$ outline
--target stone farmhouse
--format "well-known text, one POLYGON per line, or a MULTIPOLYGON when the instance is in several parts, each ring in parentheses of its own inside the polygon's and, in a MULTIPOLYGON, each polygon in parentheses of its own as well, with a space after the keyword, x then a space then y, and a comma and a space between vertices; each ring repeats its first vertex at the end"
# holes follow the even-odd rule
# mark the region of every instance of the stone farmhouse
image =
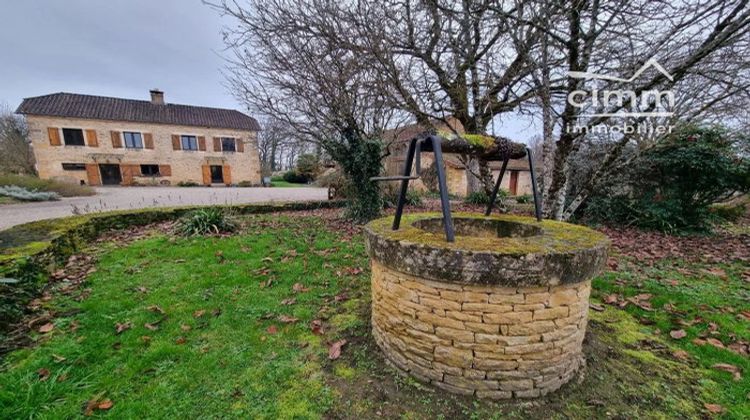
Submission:
MULTIPOLYGON (((418 124, 412 124, 395 129, 387 130, 383 137, 385 142, 389 147, 390 153, 384 162, 385 172, 388 176, 402 175, 403 168, 408 142, 412 139, 426 130, 418 124)), ((526 158, 509 161, 501 187, 509 192, 513 196, 532 194, 531 177, 528 162, 526 158)), ((465 167, 456 155, 445 153, 444 158, 446 169, 446 180, 449 193, 458 196, 463 197, 467 195, 468 185, 465 167)), ((447 131, 455 130, 458 134, 465 133, 462 124, 454 118, 447 118, 448 124, 441 122, 434 123, 436 129, 447 131)), ((423 172, 433 164, 433 153, 423 152, 421 156, 421 163, 423 172)), ((498 176, 501 166, 501 162, 489 162, 495 180, 498 176)), ((418 179, 409 183, 413 188, 424 190, 428 189, 422 180, 418 179)))
POLYGON ((39 176, 43 179, 56 179, 91 185, 172 185, 191 182, 206 185, 261 184, 261 177, 257 138, 260 127, 256 119, 234 110, 165 103, 163 91, 150 90, 151 100, 147 101, 66 93, 57 93, 24 99, 16 112, 25 115, 39 176))

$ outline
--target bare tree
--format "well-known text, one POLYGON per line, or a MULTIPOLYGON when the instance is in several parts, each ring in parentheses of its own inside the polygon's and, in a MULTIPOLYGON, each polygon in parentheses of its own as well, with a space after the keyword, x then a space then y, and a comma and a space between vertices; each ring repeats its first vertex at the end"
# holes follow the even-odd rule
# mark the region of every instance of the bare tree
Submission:
POLYGON ((0 105, 0 173, 29 174, 35 174, 35 163, 32 149, 28 137, 28 129, 23 118, 13 113, 7 105, 0 105))
POLYGON ((258 144, 261 163, 264 176, 269 176, 274 172, 281 169, 280 161, 285 147, 290 141, 290 134, 287 125, 273 116, 269 116, 261 119, 262 130, 258 136, 258 144))
MULTIPOLYGON (((545 155, 547 180, 545 184, 545 212, 550 218, 567 219, 579 208, 597 182, 616 167, 623 151, 630 143, 647 140, 637 132, 614 136, 608 141, 608 151, 577 191, 570 191, 569 177, 571 159, 585 142, 591 128, 603 125, 649 126, 657 122, 653 118, 629 117, 621 113, 646 112, 664 108, 663 98, 657 96, 650 101, 633 103, 629 101, 590 103, 580 107, 566 99, 578 92, 584 92, 588 98, 605 91, 627 91, 642 99, 652 91, 683 92, 681 99, 687 99, 694 116, 676 109, 674 115, 681 120, 702 118, 729 104, 746 104, 747 80, 747 39, 750 9, 744 0, 674 2, 670 1, 624 0, 602 1, 578 0, 567 2, 555 0, 540 0, 532 10, 545 10, 546 14, 562 18, 551 21, 547 19, 540 26, 551 60, 537 60, 549 77, 551 110, 557 123, 557 137, 554 147, 554 157, 545 155), (588 79, 572 76, 577 73, 629 76, 653 59, 663 66, 670 75, 645 73, 638 79, 626 83, 615 80, 588 79), (580 130, 569 130, 573 126, 585 128, 580 130), (695 90, 700 85, 705 91, 695 90)), ((536 27, 541 20, 531 17, 523 22, 536 27)), ((536 78, 535 82, 544 87, 544 78, 536 78)), ((651 143, 659 140, 652 136, 651 143)))
MULTIPOLYGON (((538 95, 538 87, 528 81, 535 68, 531 53, 538 45, 540 29, 524 22, 529 8, 521 1, 500 2, 493 0, 465 0, 460 2, 449 0, 387 0, 379 1, 359 0, 350 12, 349 20, 356 24, 356 36, 347 41, 352 49, 376 64, 379 78, 389 86, 387 93, 395 106, 412 114, 421 125, 429 127, 433 121, 447 122, 448 116, 457 119, 469 133, 484 133, 492 120, 499 115, 516 110, 520 105, 538 95)), ((488 163, 482 160, 474 161, 467 156, 464 161, 469 177, 478 177, 486 192, 490 192, 493 184, 488 163)))
POLYGON ((349 214, 359 220, 367 220, 377 215, 382 209, 378 187, 368 179, 381 171, 382 147, 379 137, 393 112, 383 96, 384 91, 372 69, 374 65, 344 46, 340 40, 349 36, 341 5, 335 1, 250 0, 244 7, 233 1, 222 1, 208 4, 221 13, 234 18, 234 24, 225 28, 224 37, 228 48, 232 55, 227 76, 234 94, 251 109, 273 115, 307 141, 318 145, 337 161, 351 181, 354 192, 349 214))

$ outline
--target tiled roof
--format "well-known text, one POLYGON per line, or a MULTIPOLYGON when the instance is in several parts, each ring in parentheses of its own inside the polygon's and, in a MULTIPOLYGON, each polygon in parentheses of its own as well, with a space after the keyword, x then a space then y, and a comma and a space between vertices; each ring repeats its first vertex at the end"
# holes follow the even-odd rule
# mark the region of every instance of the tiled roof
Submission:
POLYGON ((154 104, 149 101, 66 93, 55 93, 37 97, 25 98, 16 111, 21 114, 65 117, 87 119, 121 121, 233 129, 255 131, 260 131, 260 127, 256 119, 235 110, 173 104, 154 104))

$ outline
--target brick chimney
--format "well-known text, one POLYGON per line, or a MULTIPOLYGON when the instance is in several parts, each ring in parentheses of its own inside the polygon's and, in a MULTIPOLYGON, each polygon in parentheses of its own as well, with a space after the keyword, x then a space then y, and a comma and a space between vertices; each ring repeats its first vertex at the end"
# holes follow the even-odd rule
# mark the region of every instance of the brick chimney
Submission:
POLYGON ((150 92, 151 99, 151 103, 157 105, 163 105, 165 104, 164 99, 164 92, 157 89, 151 89, 150 92))

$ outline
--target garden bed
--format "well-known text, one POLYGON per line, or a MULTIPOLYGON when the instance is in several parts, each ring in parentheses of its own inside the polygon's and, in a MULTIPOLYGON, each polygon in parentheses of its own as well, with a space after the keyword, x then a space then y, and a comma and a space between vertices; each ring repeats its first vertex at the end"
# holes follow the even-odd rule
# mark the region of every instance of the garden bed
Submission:
POLYGON ((239 234, 192 238, 174 237, 160 224, 119 231, 118 236, 81 244, 40 298, 32 301, 34 322, 29 345, 5 355, 0 373, 0 418, 73 417, 85 414, 130 417, 371 418, 524 418, 661 417, 700 418, 720 412, 728 419, 750 416, 748 397, 750 366, 743 344, 749 340, 748 251, 732 250, 732 258, 712 261, 682 257, 679 244, 668 248, 673 253, 652 259, 634 258, 629 244, 637 234, 612 235, 615 254, 609 261, 610 271, 594 280, 594 301, 583 352, 587 360, 586 373, 546 397, 525 403, 480 401, 452 395, 401 376, 387 367, 370 334, 370 273, 361 232, 338 219, 339 209, 245 216, 239 234))

